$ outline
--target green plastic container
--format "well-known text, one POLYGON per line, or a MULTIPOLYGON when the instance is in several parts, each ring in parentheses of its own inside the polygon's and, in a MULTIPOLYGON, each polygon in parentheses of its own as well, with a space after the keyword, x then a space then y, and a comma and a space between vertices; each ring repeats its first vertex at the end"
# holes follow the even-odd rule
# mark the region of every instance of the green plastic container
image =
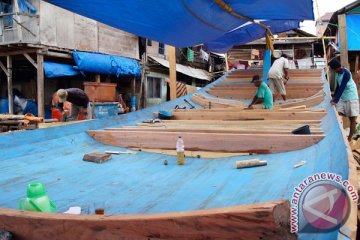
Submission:
POLYGON ((55 204, 49 199, 46 193, 45 188, 43 184, 39 182, 33 182, 29 184, 28 185, 27 190, 27 194, 26 198, 22 198, 19 200, 19 204, 18 208, 21 210, 35 211, 42 212, 55 212, 57 208, 55 204))

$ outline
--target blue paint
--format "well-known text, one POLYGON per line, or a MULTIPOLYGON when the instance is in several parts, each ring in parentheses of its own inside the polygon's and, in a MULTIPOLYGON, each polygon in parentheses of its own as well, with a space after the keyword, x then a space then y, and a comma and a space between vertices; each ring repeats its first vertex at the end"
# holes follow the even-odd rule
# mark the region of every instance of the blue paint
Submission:
MULTIPOLYGON (((310 175, 324 171, 340 174, 344 180, 348 178, 348 165, 346 147, 341 136, 341 128, 336 119, 335 111, 329 104, 329 90, 323 103, 318 106, 327 109, 328 113, 322 120, 322 127, 327 136, 320 142, 306 149, 283 153, 255 156, 268 162, 268 166, 238 170, 234 166, 236 160, 254 158, 253 156, 230 157, 211 159, 186 158, 186 166, 176 165, 176 157, 154 153, 139 152, 133 155, 129 154, 113 155, 113 159, 100 165, 82 161, 83 154, 108 150, 125 151, 123 148, 107 146, 95 141, 86 134, 85 130, 134 125, 142 120, 151 118, 154 111, 171 110, 177 105, 182 104, 184 99, 191 100, 190 95, 156 106, 108 119, 101 119, 52 128, 10 133, 0 135, 0 167, 2 171, 0 175, 0 207, 17 208, 18 199, 26 194, 26 187, 29 182, 38 181, 44 183, 50 197, 58 207, 59 212, 67 210, 71 206, 79 206, 89 209, 95 201, 105 200, 107 213, 114 214, 157 213, 205 209, 255 203, 284 199, 291 199, 293 188, 310 175), (293 168, 293 164, 306 159, 306 164, 299 168, 293 168), (165 158, 169 163, 168 167, 162 164, 165 158)), ((300 239, 336 239, 337 232, 325 234, 299 234, 300 239)), ((223 76, 218 82, 211 84, 198 92, 202 94, 214 84, 221 82, 227 76, 223 76)), ((327 82, 324 89, 328 89, 327 82)))

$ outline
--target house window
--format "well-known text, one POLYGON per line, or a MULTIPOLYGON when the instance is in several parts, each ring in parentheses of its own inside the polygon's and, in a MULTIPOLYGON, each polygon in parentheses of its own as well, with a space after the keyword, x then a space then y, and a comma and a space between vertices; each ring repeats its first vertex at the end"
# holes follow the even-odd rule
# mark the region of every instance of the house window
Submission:
POLYGON ((147 39, 147 46, 152 46, 152 40, 151 39, 147 39))
MULTIPOLYGON (((0 12, 5 13, 11 13, 13 12, 13 8, 12 1, 7 0, 3 0, 1 1, 0 2, 0 12)), ((3 24, 4 28, 9 28, 13 27, 13 16, 11 15, 7 15, 9 16, 4 16, 1 21, 3 21, 3 24)))
POLYGON ((159 48, 158 53, 160 54, 164 54, 165 52, 165 47, 163 43, 159 43, 159 48))
POLYGON ((161 98, 161 78, 151 77, 147 77, 147 97, 150 98, 161 98))

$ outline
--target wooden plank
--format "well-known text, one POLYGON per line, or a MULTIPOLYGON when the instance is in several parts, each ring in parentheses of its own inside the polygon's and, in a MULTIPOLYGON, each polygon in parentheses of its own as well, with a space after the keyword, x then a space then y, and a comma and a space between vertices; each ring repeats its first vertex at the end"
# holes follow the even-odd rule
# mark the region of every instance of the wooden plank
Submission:
POLYGON ((188 112, 173 112, 174 120, 195 120, 197 119, 202 120, 277 120, 286 119, 309 120, 318 120, 325 116, 325 113, 317 112, 302 113, 294 112, 273 112, 270 110, 267 112, 263 112, 249 111, 245 110, 240 112, 229 112, 225 114, 220 112, 213 112, 195 113, 190 111, 188 112))
MULTIPOLYGON (((172 112, 220 112, 239 112, 248 111, 265 112, 269 112, 269 110, 265 109, 242 109, 230 107, 226 108, 222 108, 208 109, 174 109, 172 112)), ((307 110, 305 105, 299 105, 301 106, 296 106, 291 108, 287 108, 277 109, 272 110, 272 112, 282 112, 288 110, 288 111, 299 112, 325 112, 325 109, 321 108, 317 109, 313 109, 309 108, 307 110)), ((158 114, 158 112, 154 112, 157 114, 158 114)))
MULTIPOLYGON (((244 91, 240 90, 211 90, 205 91, 209 94, 217 97, 226 98, 247 99, 252 99, 256 93, 256 89, 251 90, 244 91)), ((289 99, 305 98, 310 97, 317 93, 320 89, 303 90, 291 89, 286 89, 286 97, 289 99)), ((280 95, 278 94, 277 98, 275 99, 282 99, 280 95)))
MULTIPOLYGON (((185 155, 186 158, 190 157, 195 158, 207 158, 211 159, 216 158, 230 157, 237 156, 249 156, 249 153, 237 153, 228 152, 226 153, 222 152, 218 152, 198 151, 192 151, 186 150, 185 155)), ((163 154, 168 155, 177 156, 177 151, 175 150, 154 149, 153 149, 141 149, 142 152, 149 152, 163 154)), ((139 148, 135 148, 134 150, 140 150, 139 148)))
POLYGON ((277 107, 281 108, 285 108, 297 106, 302 105, 306 105, 306 107, 312 107, 317 105, 321 103, 324 99, 324 94, 320 95, 318 95, 314 97, 313 97, 303 100, 290 103, 283 103, 276 105, 277 107))
MULTIPOLYGON (((154 128, 148 127, 146 128, 142 127, 137 128, 135 127, 131 128, 129 127, 127 128, 107 128, 104 130, 109 131, 117 131, 121 133, 123 131, 135 131, 133 132, 150 131, 154 133, 154 134, 158 134, 158 132, 183 132, 204 133, 224 133, 245 134, 291 134, 291 130, 272 130, 266 129, 248 130, 226 129, 221 128, 217 129, 211 127, 211 129, 207 128, 190 128, 178 127, 170 128, 172 127, 162 128, 154 128)), ((323 131, 311 131, 313 135, 314 134, 323 134, 323 131)))
MULTIPOLYGON (((215 85, 210 89, 214 90, 222 90, 239 89, 256 89, 256 87, 252 84, 228 84, 224 85, 215 85)), ((311 85, 305 84, 288 84, 286 85, 286 89, 318 89, 318 91, 322 90, 323 88, 322 84, 321 84, 316 83, 311 85)))
POLYGON ((139 58, 138 40, 138 36, 126 32, 109 26, 98 22, 98 33, 99 41, 98 39, 99 48, 99 52, 115 55, 123 56, 135 59, 139 58))
MULTIPOLYGON (((57 46, 56 27, 56 23, 57 19, 61 20, 64 16, 58 16, 57 14, 57 10, 58 8, 51 4, 46 2, 47 1, 44 1, 40 2, 40 8, 39 12, 41 12, 41 14, 39 14, 39 34, 40 42, 42 45, 49 46, 57 46)), ((64 35, 66 36, 71 34, 71 32, 68 32, 64 35)))
POLYGON ((122 131, 120 135, 118 131, 109 131, 101 130, 95 131, 89 130, 88 134, 97 141, 107 145, 130 148, 147 148, 170 149, 174 149, 175 144, 178 136, 182 136, 186 145, 186 149, 190 150, 230 152, 268 153, 274 153, 298 150, 308 147, 320 141, 325 135, 295 135, 291 134, 287 135, 273 134, 247 134, 213 133, 172 132, 159 132, 157 135, 151 132, 143 131, 134 132, 132 131, 122 131), (276 138, 276 142, 272 140, 276 138))
MULTIPOLYGON (((289 133, 295 129, 299 128, 305 125, 309 125, 311 132, 316 133, 322 133, 322 128, 318 125, 303 124, 291 125, 282 126, 278 125, 265 126, 257 125, 245 125, 237 126, 229 125, 231 126, 224 125, 220 126, 216 125, 211 125, 211 124, 206 126, 198 125, 193 126, 189 124, 181 124, 177 125, 173 124, 167 124, 165 125, 154 126, 146 125, 140 125, 137 127, 141 128, 164 129, 182 129, 186 128, 190 130, 190 129, 194 129, 201 133, 201 129, 207 130, 211 128, 219 130, 219 132, 223 133, 227 132, 230 133, 234 133, 234 131, 245 131, 252 132, 262 133, 268 131, 272 131, 285 132, 289 133)), ((126 129, 129 127, 123 127, 126 129)))
POLYGON ((100 51, 99 50, 98 39, 98 29, 97 22, 94 20, 75 14, 74 15, 74 41, 75 49, 83 51, 96 52, 100 51))
POLYGON ((297 239, 296 234, 290 234, 290 205, 288 200, 277 201, 247 205, 172 213, 148 214, 110 215, 80 215, 43 213, 28 211, 21 211, 10 209, 0 209, 0 223, 2 228, 14 234, 17 239, 26 239, 30 240, 47 239, 67 239, 71 240, 82 239, 199 239, 238 239, 240 236, 247 239, 267 239, 271 240, 280 239, 297 239))
POLYGON ((53 6, 54 7, 49 8, 56 17, 55 20, 56 42, 56 46, 61 48, 68 49, 76 49, 75 44, 75 36, 79 33, 75 31, 74 18, 74 13, 69 11, 62 8, 58 8, 53 6))
POLYGON ((38 111, 38 115, 39 117, 43 117, 45 116, 45 112, 44 93, 44 56, 41 54, 37 54, 37 95, 38 111))

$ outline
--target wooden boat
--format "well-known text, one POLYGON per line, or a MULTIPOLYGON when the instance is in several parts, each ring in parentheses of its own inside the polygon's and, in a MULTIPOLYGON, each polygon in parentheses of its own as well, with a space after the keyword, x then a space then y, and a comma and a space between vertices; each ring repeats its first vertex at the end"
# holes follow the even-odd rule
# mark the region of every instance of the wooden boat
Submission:
POLYGON ((107 120, 97 120, 46 129, 5 134, 0 137, 1 170, 0 223, 2 228, 13 233, 17 239, 295 239, 337 239, 342 233, 353 239, 356 231, 356 204, 352 202, 350 215, 342 229, 325 233, 321 231, 294 234, 290 232, 290 201, 296 186, 307 177, 317 172, 334 172, 356 185, 354 161, 336 112, 330 104, 328 85, 318 70, 292 70, 289 74, 292 80, 288 83, 289 101, 277 101, 274 110, 243 110, 256 90, 250 82, 251 77, 258 72, 252 71, 234 71, 196 93, 156 106, 107 120), (84 210, 91 209, 92 202, 105 201, 105 215, 74 215, 16 211, 18 199, 25 194, 26 186, 31 180, 45 183, 49 196, 58 206, 58 211, 63 212, 71 206, 81 206, 84 210), (112 160, 100 165, 82 161, 83 154, 108 150, 124 152, 126 148, 139 149, 135 153, 114 155, 112 160), (186 161, 185 166, 177 166, 174 154, 175 143, 179 135, 185 140, 186 161), (235 169, 235 161, 256 158, 265 160, 269 163, 266 167, 235 169), (173 119, 152 122, 153 114, 161 110, 172 111, 173 119), (311 130, 311 135, 293 135, 292 130, 307 124, 311 130), (187 106, 184 98, 196 105, 195 109, 174 109, 176 105, 187 106), (300 167, 293 167, 301 161, 307 162, 300 167), (163 164, 166 159, 168 165, 163 164))

